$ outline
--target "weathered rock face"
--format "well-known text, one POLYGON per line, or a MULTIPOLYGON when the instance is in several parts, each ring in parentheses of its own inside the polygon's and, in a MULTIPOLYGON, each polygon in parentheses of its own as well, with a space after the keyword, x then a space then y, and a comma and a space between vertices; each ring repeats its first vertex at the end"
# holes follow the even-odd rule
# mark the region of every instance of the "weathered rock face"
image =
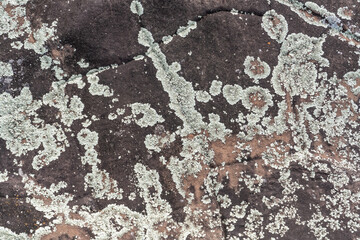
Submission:
POLYGON ((0 239, 109 239, 357 239, 360 234, 360 160, 359 147, 360 37, 359 21, 360 3, 356 0, 306 2, 298 0, 187 1, 137 0, 108 1, 2 0, 0 6, 0 239))

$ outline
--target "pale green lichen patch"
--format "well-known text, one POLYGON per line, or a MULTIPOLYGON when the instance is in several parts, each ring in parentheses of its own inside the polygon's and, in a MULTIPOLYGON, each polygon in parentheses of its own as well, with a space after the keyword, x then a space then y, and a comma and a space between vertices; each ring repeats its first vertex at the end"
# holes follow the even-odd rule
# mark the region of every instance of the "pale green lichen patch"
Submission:
POLYGON ((13 76, 13 72, 12 67, 10 63, 7 63, 0 61, 0 77, 9 77, 13 76))
POLYGON ((42 56, 40 58, 41 65, 41 69, 46 70, 44 69, 49 69, 52 63, 52 58, 46 55, 42 56))
POLYGON ((221 123, 220 120, 220 116, 216 114, 211 113, 210 115, 209 113, 209 120, 210 122, 208 126, 209 138, 209 140, 213 141, 220 140, 224 142, 225 142, 225 137, 233 132, 229 129, 226 129, 226 128, 225 124, 221 123))
POLYGON ((76 63, 82 68, 88 68, 90 64, 87 62, 86 61, 86 60, 82 58, 83 59, 79 59, 81 60, 76 63))
POLYGON ((48 93, 43 96, 43 103, 52 107, 59 109, 61 116, 60 120, 67 126, 70 127, 74 121, 83 118, 82 112, 84 108, 84 105, 79 97, 75 95, 70 99, 65 93, 65 88, 67 84, 65 81, 60 81, 52 83, 52 90, 48 93))
POLYGON ((353 15, 354 15, 354 12, 350 9, 347 7, 342 7, 338 9, 337 12, 338 16, 342 18, 343 19, 347 20, 351 20, 353 15))
POLYGON ((150 134, 146 135, 144 143, 149 152, 155 151, 156 152, 160 152, 163 148, 168 146, 173 142, 175 141, 175 133, 171 134, 168 132, 163 136, 152 134, 150 134))
POLYGON ((90 83, 89 90, 89 92, 93 95, 100 96, 109 97, 113 96, 113 90, 109 87, 105 85, 99 83, 100 79, 97 75, 101 72, 106 70, 110 69, 110 67, 106 67, 104 68, 91 70, 86 74, 88 82, 90 83))
POLYGON ((344 75, 344 78, 346 82, 351 88, 351 90, 355 95, 359 95, 360 93, 360 69, 354 72, 349 72, 344 75))
POLYGON ((301 33, 289 35, 281 46, 281 51, 278 57, 278 65, 274 68, 271 80, 275 92, 280 95, 285 95, 284 89, 289 92, 291 96, 304 94, 313 94, 317 88, 316 85, 316 80, 318 72, 317 69, 317 65, 321 67, 325 67, 329 66, 329 61, 322 57, 323 53, 322 46, 325 40, 324 36, 320 38, 311 37, 301 33))
POLYGON ((261 25, 268 34, 270 38, 275 40, 280 43, 283 42, 288 32, 288 25, 286 20, 283 15, 278 14, 275 10, 270 10, 266 12, 262 18, 262 23, 261 25))
POLYGON ((263 79, 269 76, 271 70, 270 69, 269 65, 265 62, 260 60, 260 59, 258 56, 256 59, 252 56, 247 56, 245 59, 244 64, 243 64, 245 68, 244 72, 251 78, 255 80, 254 81, 255 83, 259 83, 258 79, 263 79))
POLYGON ((94 197, 96 198, 103 199, 121 199, 124 197, 122 196, 123 190, 119 188, 118 187, 117 183, 114 179, 110 178, 109 174, 105 170, 101 170, 99 169, 95 166, 92 167, 92 172, 87 174, 85 177, 85 189, 86 191, 88 187, 92 188, 92 192, 94 197))
POLYGON ((26 233, 20 233, 18 234, 14 232, 9 229, 2 226, 0 226, 0 235, 2 239, 11 240, 28 240, 29 238, 26 233))
POLYGON ((236 84, 232 85, 225 85, 223 88, 222 92, 224 97, 230 105, 233 105, 237 103, 241 98, 242 91, 242 87, 239 85, 236 84))
POLYGON ((174 38, 170 35, 166 36, 165 35, 162 39, 162 40, 164 44, 169 44, 173 39, 174 38))
POLYGON ((270 106, 273 106, 272 95, 271 95, 269 90, 268 89, 257 86, 252 86, 254 87, 249 87, 243 90, 242 93, 241 97, 242 103, 247 109, 259 115, 263 116, 270 106))
POLYGON ((196 29, 197 25, 198 24, 194 21, 189 20, 186 26, 182 26, 177 30, 177 34, 182 37, 185 37, 189 34, 191 30, 196 29))
POLYGON ((204 91, 197 91, 196 94, 196 100, 200 102, 206 103, 210 101, 212 99, 211 96, 208 92, 204 91))
POLYGON ((3 182, 5 182, 9 179, 7 170, 6 169, 2 172, 0 172, 0 183, 3 182))
POLYGON ((26 17, 26 9, 24 5, 29 1, 25 0, 26 1, 0 1, 0 36, 6 34, 11 39, 15 39, 29 32, 30 23, 26 17), (18 20, 23 19, 23 22, 18 20))
POLYGON ((51 39, 54 40, 58 37, 54 34, 56 34, 56 31, 57 21, 54 21, 50 26, 46 23, 43 23, 40 28, 36 30, 31 32, 31 35, 33 39, 32 41, 29 40, 25 41, 24 46, 25 49, 31 49, 35 51, 36 53, 41 54, 48 52, 48 50, 46 46, 45 45, 46 42, 51 39))
POLYGON ((213 80, 210 87, 209 91, 212 96, 216 96, 220 94, 221 92, 222 86, 222 82, 217 80, 213 80))
POLYGON ((76 84, 79 89, 83 89, 81 88, 85 87, 86 84, 84 83, 82 79, 83 79, 83 76, 80 74, 76 75, 73 75, 67 80, 67 84, 76 84))
POLYGON ((131 2, 130 8, 132 12, 133 13, 139 15, 137 16, 141 16, 144 12, 144 10, 140 1, 136 0, 135 0, 131 2))
POLYGON ((92 193, 95 198, 104 199, 121 199, 124 197, 122 196, 123 190, 118 187, 116 180, 112 179, 109 175, 109 173, 104 170, 100 169, 96 166, 102 162, 98 157, 98 152, 94 149, 98 142, 99 137, 97 133, 86 128, 83 128, 78 132, 77 137, 78 141, 86 149, 85 155, 81 157, 82 164, 88 164, 92 167, 92 171, 85 176, 85 189, 90 188, 92 189, 92 193))
POLYGON ((138 37, 139 43, 149 48, 146 54, 151 58, 157 71, 156 76, 158 80, 160 80, 165 91, 168 92, 170 99, 170 108, 174 109, 176 114, 184 123, 185 132, 191 132, 195 130, 200 130, 204 125, 201 114, 195 110, 195 92, 191 83, 186 81, 184 78, 179 76, 177 71, 179 71, 180 63, 169 65, 166 60, 166 56, 162 52, 159 46, 159 44, 155 43, 151 33, 146 28, 141 28, 138 37))
POLYGON ((33 159, 33 168, 37 170, 57 159, 64 150, 65 152, 65 145, 68 144, 64 133, 58 124, 45 124, 44 121, 38 118, 36 112, 41 106, 41 101, 33 101, 31 91, 27 88, 23 88, 19 96, 13 98, 7 93, 0 94, 0 137, 6 141, 7 148, 16 156, 20 156, 28 152, 40 148, 41 145, 43 150, 39 150, 38 154, 33 159), (34 119, 30 121, 30 115, 34 119))
POLYGON ((143 60, 144 59, 144 55, 138 55, 133 58, 135 61, 143 60))
POLYGON ((11 43, 11 47, 15 49, 21 49, 23 47, 23 43, 20 41, 16 41, 11 43))
POLYGON ((146 103, 147 104, 139 103, 134 103, 129 105, 130 108, 131 106, 132 115, 128 116, 123 119, 123 122, 128 123, 132 121, 136 121, 134 122, 141 127, 145 127, 154 126, 155 124, 164 122, 165 120, 159 115, 157 113, 153 108, 151 108, 150 104, 146 103), (142 115, 142 118, 138 118, 139 115, 142 115))

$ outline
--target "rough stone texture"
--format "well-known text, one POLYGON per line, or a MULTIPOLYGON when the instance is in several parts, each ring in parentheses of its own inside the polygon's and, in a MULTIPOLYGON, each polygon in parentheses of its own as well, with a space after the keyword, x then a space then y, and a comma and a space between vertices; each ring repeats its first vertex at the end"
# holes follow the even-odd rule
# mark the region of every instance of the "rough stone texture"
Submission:
POLYGON ((360 36, 360 0, 325 1, 279 0, 205 0, 174 0, 68 1, 46 0, 2 0, 0 4, 0 240, 17 239, 51 240, 84 239, 110 240, 115 239, 255 239, 338 239, 351 240, 360 239, 360 156, 359 152, 360 36))

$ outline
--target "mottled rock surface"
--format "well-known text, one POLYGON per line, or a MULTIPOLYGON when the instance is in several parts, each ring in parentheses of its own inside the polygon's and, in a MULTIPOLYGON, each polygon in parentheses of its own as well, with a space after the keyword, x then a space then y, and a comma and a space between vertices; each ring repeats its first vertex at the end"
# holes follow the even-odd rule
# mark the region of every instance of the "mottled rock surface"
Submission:
POLYGON ((311 2, 300 0, 118 0, 69 0, 0 0, 0 240, 135 239, 224 239, 265 240, 288 239, 360 240, 360 148, 359 105, 360 81, 360 0, 315 0, 311 2))

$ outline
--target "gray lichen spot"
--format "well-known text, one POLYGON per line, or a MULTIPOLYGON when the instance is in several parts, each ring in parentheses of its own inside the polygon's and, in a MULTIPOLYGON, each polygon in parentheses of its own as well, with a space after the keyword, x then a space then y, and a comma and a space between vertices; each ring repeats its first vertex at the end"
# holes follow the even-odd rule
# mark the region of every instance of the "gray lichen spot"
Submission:
POLYGON ((283 42, 288 32, 288 25, 286 20, 284 16, 279 14, 277 14, 275 10, 270 10, 266 12, 262 18, 262 23, 261 25, 268 34, 270 38, 275 40, 280 43, 283 42))
POLYGON ((225 142, 225 136, 229 135, 228 134, 232 133, 232 131, 226 128, 225 124, 221 123, 220 120, 220 116, 216 114, 211 113, 210 115, 209 113, 209 120, 210 122, 208 126, 209 138, 212 141, 220 140, 223 142, 225 142))
POLYGON ((261 116, 263 116, 270 106, 273 106, 272 95, 271 95, 269 90, 268 89, 257 86, 253 86, 247 88, 243 90, 241 96, 242 104, 249 110, 261 116))
POLYGON ((174 38, 170 35, 166 36, 165 35, 162 39, 163 43, 166 44, 170 43, 173 39, 174 38))
POLYGON ((99 73, 105 70, 109 69, 109 67, 102 69, 95 69, 90 71, 86 74, 88 82, 90 83, 89 92, 93 95, 95 95, 107 97, 113 96, 113 90, 111 89, 107 86, 99 83, 100 79, 97 75, 99 73))
POLYGON ((130 8, 132 12, 132 13, 137 14, 139 16, 141 16, 143 14, 144 10, 141 3, 139 1, 135 0, 131 2, 130 8))
POLYGON ((359 85, 360 79, 360 69, 356 70, 358 71, 353 72, 349 72, 344 75, 344 79, 345 79, 347 84, 351 87, 351 91, 356 95, 359 95, 360 93, 360 83, 359 85))
POLYGON ((242 89, 240 85, 235 84, 233 85, 225 85, 223 88, 223 95, 229 104, 232 105, 236 104, 241 98, 242 93, 242 89))
POLYGON ((58 124, 45 124, 43 120, 38 118, 36 112, 41 106, 41 101, 33 101, 31 91, 27 88, 23 88, 19 96, 13 98, 9 93, 3 93, 0 97, 0 137, 6 141, 6 146, 14 155, 19 156, 23 155, 30 151, 43 147, 33 159, 32 167, 37 170, 57 159, 64 150, 65 152, 65 147, 68 143, 64 133, 58 124), (29 120, 31 116, 33 120, 29 120))
POLYGON ((209 91, 212 96, 216 96, 220 94, 221 92, 222 86, 222 82, 217 80, 213 80, 210 87, 209 91))
POLYGON ((17 49, 21 49, 23 47, 23 43, 20 41, 16 41, 11 43, 12 48, 17 49))
POLYGON ((313 94, 316 89, 316 80, 318 72, 317 69, 317 65, 321 67, 325 67, 329 66, 329 61, 321 56, 323 55, 322 46, 325 40, 324 36, 320 38, 310 37, 302 33, 290 34, 281 46, 281 51, 278 57, 278 65, 274 68, 271 80, 275 92, 280 95, 285 95, 284 90, 288 91, 291 96, 305 94, 313 94))
POLYGON ((196 94, 196 100, 200 102, 206 103, 210 101, 211 99, 211 97, 209 93, 205 91, 197 91, 196 94))
POLYGON ((177 30, 177 34, 182 37, 185 37, 189 34, 191 30, 196 29, 197 25, 198 24, 194 21, 189 20, 186 26, 182 26, 177 30))
POLYGON ((0 172, 0 183, 3 182, 5 182, 9 179, 7 170, 6 169, 2 172, 0 172))
POLYGON ((7 63, 0 61, 0 77, 9 77, 13 76, 13 72, 12 67, 10 63, 7 63))
POLYGON ((89 63, 85 61, 86 60, 82 58, 81 60, 76 63, 82 68, 88 68, 89 67, 89 63))
POLYGON ((161 123, 165 121, 162 117, 163 116, 158 115, 155 109, 151 108, 150 104, 146 103, 147 104, 138 103, 134 103, 130 105, 130 106, 132 110, 132 115, 129 117, 134 119, 135 123, 141 127, 146 127, 153 126, 158 123, 161 123), (137 118, 138 115, 142 115, 142 117, 138 119, 137 118))
POLYGON ((43 103, 50 106, 58 109, 61 113, 61 120, 66 126, 70 127, 75 120, 83 118, 82 112, 84 108, 84 105, 79 97, 75 95, 69 101, 69 97, 65 93, 66 81, 60 81, 52 83, 52 91, 51 91, 43 96, 43 103))
POLYGON ((258 56, 256 59, 252 56, 247 56, 244 62, 244 66, 245 68, 244 72, 251 78, 255 80, 254 81, 255 83, 259 83, 258 79, 263 79, 269 76, 269 75, 271 71, 269 65, 265 62, 260 60, 260 59, 258 56))
POLYGON ((44 69, 49 69, 52 63, 52 58, 46 55, 42 56, 40 58, 41 65, 41 69, 46 70, 44 69))
POLYGON ((168 64, 165 56, 160 49, 159 44, 155 43, 151 33, 146 28, 141 28, 138 37, 139 43, 149 48, 146 55, 152 59, 154 66, 157 70, 156 75, 157 79, 161 82, 164 89, 169 94, 170 100, 170 108, 174 109, 177 116, 183 120, 185 132, 199 131, 204 125, 201 114, 195 110, 195 92, 192 86, 191 82, 187 82, 184 78, 179 76, 177 72, 181 69, 179 63, 168 64))
POLYGON ((353 15, 354 15, 353 11, 351 10, 347 7, 340 7, 337 11, 338 16, 343 19, 347 20, 351 20, 353 15))

